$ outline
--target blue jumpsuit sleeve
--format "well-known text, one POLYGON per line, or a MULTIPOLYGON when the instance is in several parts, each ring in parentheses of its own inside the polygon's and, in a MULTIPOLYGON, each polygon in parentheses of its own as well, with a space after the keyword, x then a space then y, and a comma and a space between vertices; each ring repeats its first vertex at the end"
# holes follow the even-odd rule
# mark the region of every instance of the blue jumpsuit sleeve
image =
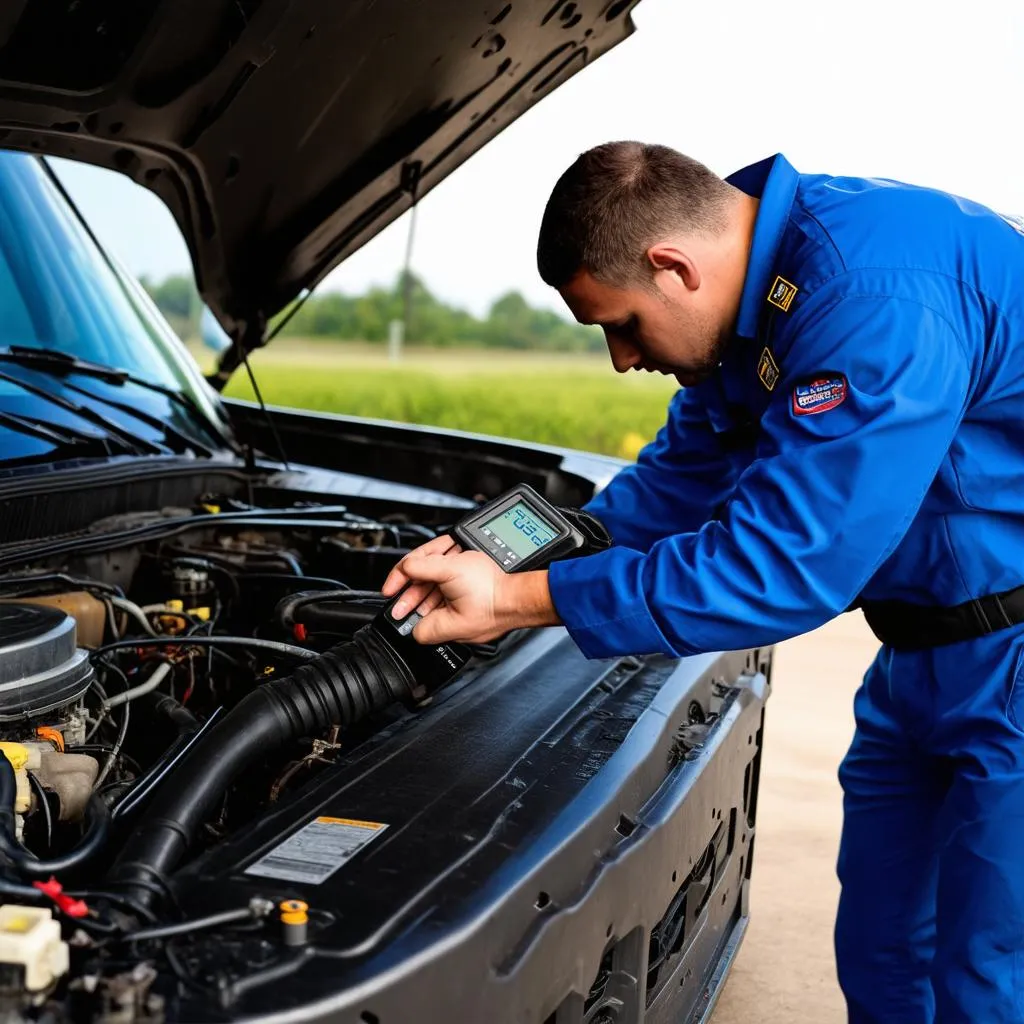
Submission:
POLYGON ((641 450, 635 463, 622 469, 606 487, 585 506, 586 510, 600 519, 617 545, 645 552, 658 540, 670 534, 699 529, 725 500, 735 485, 735 473, 716 436, 698 389, 679 389, 670 402, 667 421, 653 441, 641 450))
POLYGON ((906 532, 941 465, 964 413, 971 387, 972 367, 959 336, 940 314, 907 298, 847 297, 824 305, 810 301, 794 324, 781 379, 762 420, 757 456, 743 474, 720 520, 659 540, 645 553, 614 547, 597 555, 553 564, 548 575, 554 608, 588 658, 659 652, 677 656, 771 644, 808 631, 846 610, 906 532), (802 379, 842 374, 846 381, 845 399, 833 408, 799 416, 794 412, 794 385, 802 379))

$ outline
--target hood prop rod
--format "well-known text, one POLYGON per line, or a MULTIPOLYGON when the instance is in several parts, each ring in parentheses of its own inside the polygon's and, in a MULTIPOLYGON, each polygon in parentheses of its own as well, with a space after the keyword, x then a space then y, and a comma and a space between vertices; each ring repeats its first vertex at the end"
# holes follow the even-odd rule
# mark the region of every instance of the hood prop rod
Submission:
MULTIPOLYGON (((262 315, 258 314, 244 319, 233 337, 233 346, 224 353, 215 373, 206 379, 217 391, 221 391, 238 365, 244 365, 253 391, 267 424, 279 458, 286 471, 291 471, 279 433, 264 400, 249 360, 250 352, 265 345, 268 339, 265 335, 265 320, 262 315)), ((254 468, 255 455, 252 443, 246 443, 246 458, 250 469, 254 468)))

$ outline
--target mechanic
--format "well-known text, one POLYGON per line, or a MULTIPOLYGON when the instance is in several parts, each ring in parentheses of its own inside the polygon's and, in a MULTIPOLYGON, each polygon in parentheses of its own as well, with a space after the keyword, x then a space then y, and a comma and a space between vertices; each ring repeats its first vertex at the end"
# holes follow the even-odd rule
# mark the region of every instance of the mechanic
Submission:
POLYGON ((885 180, 800 174, 779 154, 722 180, 698 162, 664 147, 619 141, 582 154, 555 184, 539 230, 538 267, 579 321, 603 327, 614 368, 674 373, 680 385, 658 437, 586 507, 607 525, 615 545, 605 552, 509 576, 483 553, 450 552, 441 538, 408 555, 387 579, 385 594, 415 580, 396 615, 422 602, 418 641, 486 641, 517 627, 564 624, 585 655, 594 659, 653 652, 679 656, 768 645, 802 634, 859 605, 882 645, 855 699, 857 731, 840 770, 845 812, 838 866, 842 889, 836 924, 837 968, 852 1022, 1024 1022, 1024 437, 1024 230, 1011 219, 955 196, 885 180))

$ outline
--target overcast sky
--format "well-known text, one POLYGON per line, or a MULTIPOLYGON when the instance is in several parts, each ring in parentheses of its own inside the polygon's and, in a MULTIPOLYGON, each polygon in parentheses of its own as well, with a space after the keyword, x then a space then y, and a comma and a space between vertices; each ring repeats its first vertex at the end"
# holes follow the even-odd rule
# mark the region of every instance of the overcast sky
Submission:
MULTIPOLYGON (((723 175, 780 150, 802 171, 887 177, 948 189, 1008 212, 1024 213, 1024 3, 980 0, 954 5, 911 0, 862 0, 856 5, 800 0, 690 3, 682 0, 642 0, 635 11, 635 35, 551 94, 422 200, 418 214, 414 268, 437 294, 480 313, 500 292, 517 287, 533 301, 559 309, 558 298, 537 279, 534 260, 537 227, 551 184, 580 151, 611 138, 631 138, 667 144, 695 156, 723 175)), ((158 277, 190 269, 186 249, 170 215, 154 196, 112 172, 71 165, 64 178, 99 234, 135 272, 158 277)), ((401 266, 408 224, 404 216, 333 272, 321 286, 356 293, 371 283, 391 283, 401 266)))

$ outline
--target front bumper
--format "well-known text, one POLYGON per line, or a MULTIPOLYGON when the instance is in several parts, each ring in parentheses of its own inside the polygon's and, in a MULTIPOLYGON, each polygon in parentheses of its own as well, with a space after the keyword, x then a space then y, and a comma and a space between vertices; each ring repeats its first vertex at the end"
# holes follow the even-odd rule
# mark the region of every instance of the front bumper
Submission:
POLYGON ((672 661, 660 658, 587 663, 561 629, 534 633, 474 683, 472 674, 435 707, 360 746, 290 804, 186 869, 176 884, 181 902, 193 912, 235 904, 257 893, 276 899, 298 897, 328 911, 331 922, 306 946, 224 992, 219 1008, 196 995, 172 1012, 172 1019, 365 1024, 415 1021, 419 1024, 694 1022, 707 1019, 746 926, 764 707, 769 688, 771 649, 672 661), (244 874, 245 867, 317 814, 386 822, 389 831, 321 885, 271 882, 244 874))

